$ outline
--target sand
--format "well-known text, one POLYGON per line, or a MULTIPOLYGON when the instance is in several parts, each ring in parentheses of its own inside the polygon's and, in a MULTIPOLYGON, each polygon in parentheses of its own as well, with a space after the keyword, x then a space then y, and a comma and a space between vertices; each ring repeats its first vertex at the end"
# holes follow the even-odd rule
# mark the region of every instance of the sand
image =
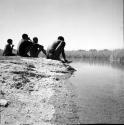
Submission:
POLYGON ((69 82, 69 79, 75 70, 70 66, 66 64, 64 64, 58 61, 48 59, 40 58, 31 58, 11 57, 2 57, 0 61, 0 100, 6 100, 8 104, 8 105, 4 106, 0 105, 0 125, 58 125, 75 124, 79 124, 79 122, 77 98, 75 94, 73 85, 69 82))

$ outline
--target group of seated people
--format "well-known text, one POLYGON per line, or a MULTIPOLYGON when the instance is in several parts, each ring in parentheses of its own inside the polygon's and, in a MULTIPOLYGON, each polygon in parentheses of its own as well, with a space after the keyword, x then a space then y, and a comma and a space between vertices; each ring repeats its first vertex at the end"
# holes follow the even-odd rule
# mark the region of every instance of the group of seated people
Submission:
POLYGON ((15 54, 11 51, 13 51, 14 44, 13 46, 13 41, 12 39, 8 39, 7 41, 7 45, 5 47, 3 52, 3 56, 16 56, 16 55, 24 57, 38 57, 38 56, 41 51, 45 54, 47 59, 59 60, 62 61, 60 58, 60 56, 61 54, 64 60, 63 62, 70 62, 66 59, 65 50, 64 52, 65 43, 64 38, 63 36, 59 36, 55 42, 53 42, 53 44, 47 48, 47 50, 44 49, 44 46, 43 46, 39 44, 38 43, 38 38, 36 37, 33 38, 33 40, 30 39, 27 34, 23 34, 22 37, 22 38, 18 45, 17 50, 17 54, 15 54))

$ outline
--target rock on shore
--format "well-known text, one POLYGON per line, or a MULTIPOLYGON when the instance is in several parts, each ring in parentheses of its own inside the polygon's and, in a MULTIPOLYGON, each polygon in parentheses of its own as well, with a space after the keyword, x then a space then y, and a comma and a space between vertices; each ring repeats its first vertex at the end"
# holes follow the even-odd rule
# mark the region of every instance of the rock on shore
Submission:
POLYGON ((74 124, 78 124, 79 122, 78 112, 78 108, 73 86, 71 84, 68 80, 71 76, 74 71, 74 69, 68 65, 60 62, 59 61, 49 60, 41 58, 32 58, 10 57, 2 57, 2 59, 0 59, 0 98, 1 102, 3 101, 4 105, 0 105, 0 125, 59 125, 74 124), (6 103, 7 105, 4 104, 6 103))

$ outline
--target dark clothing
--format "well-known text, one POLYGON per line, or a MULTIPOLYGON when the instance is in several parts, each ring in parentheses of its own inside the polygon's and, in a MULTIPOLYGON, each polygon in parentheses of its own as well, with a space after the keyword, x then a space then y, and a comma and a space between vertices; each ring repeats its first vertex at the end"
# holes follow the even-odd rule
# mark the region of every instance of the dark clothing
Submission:
MULTIPOLYGON (((45 51, 42 45, 36 44, 38 43, 33 43, 33 44, 30 50, 30 56, 33 57, 38 57, 38 56, 41 50, 42 51, 44 52, 45 51)), ((44 54, 46 54, 45 52, 44 54)))
POLYGON ((3 56, 13 56, 16 55, 12 53, 13 47, 9 44, 7 44, 4 49, 3 54, 3 56))
POLYGON ((65 42, 60 40, 56 40, 58 41, 55 41, 52 45, 48 47, 47 52, 47 58, 49 59, 60 60, 60 55, 61 53, 65 61, 65 53, 64 52, 65 42))
POLYGON ((17 54, 24 57, 29 57, 28 53, 33 44, 31 41, 26 40, 22 39, 19 44, 17 50, 17 54))

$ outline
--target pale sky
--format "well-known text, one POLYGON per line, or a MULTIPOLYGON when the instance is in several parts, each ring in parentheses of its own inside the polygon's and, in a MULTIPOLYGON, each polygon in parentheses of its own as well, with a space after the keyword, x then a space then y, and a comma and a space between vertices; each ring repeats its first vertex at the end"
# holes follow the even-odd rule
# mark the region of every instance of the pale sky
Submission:
POLYGON ((31 39, 36 35, 39 39, 39 44, 43 44, 45 48, 55 40, 60 35, 64 36, 66 44, 66 50, 91 49, 111 49, 120 48, 124 47, 123 36, 123 0, 0 0, 0 48, 4 48, 5 45, 8 38, 12 38, 15 50, 19 41, 23 33, 27 33, 31 39))

